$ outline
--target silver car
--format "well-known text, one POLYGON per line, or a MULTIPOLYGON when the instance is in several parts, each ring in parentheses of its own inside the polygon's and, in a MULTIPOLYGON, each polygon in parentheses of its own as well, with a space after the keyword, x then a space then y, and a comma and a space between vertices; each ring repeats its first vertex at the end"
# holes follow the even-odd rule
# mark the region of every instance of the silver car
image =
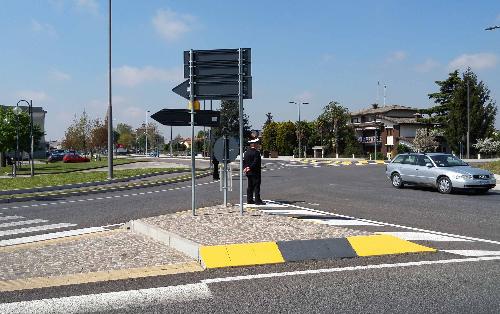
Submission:
POLYGON ((453 155, 441 153, 407 153, 397 155, 390 163, 386 165, 386 175, 391 181, 393 186, 397 188, 402 188, 406 184, 424 185, 436 187, 440 193, 446 194, 451 192, 454 189, 473 189, 480 193, 485 193, 490 189, 496 186, 496 180, 493 174, 486 170, 472 167, 453 155))

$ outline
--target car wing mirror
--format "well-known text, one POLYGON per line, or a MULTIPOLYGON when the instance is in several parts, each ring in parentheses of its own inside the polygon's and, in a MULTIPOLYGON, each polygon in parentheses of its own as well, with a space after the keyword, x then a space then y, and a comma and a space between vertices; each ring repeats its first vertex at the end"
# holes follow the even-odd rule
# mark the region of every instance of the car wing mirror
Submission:
POLYGON ((434 166, 430 163, 426 163, 426 167, 430 168, 434 166))

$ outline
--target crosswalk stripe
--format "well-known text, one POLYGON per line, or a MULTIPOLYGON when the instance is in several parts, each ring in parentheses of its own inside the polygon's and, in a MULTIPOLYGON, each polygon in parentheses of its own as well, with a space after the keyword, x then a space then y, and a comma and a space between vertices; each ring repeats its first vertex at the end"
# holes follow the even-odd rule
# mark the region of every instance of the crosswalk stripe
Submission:
POLYGON ((3 216, 5 217, 0 217, 0 221, 11 220, 17 219, 21 219, 25 217, 22 216, 3 216))
POLYGON ((0 240, 0 247, 22 244, 48 240, 66 237, 86 234, 104 231, 108 230, 102 227, 88 227, 90 228, 76 229, 70 230, 44 234, 11 239, 5 240, 0 240))
POLYGON ((4 223, 0 224, 0 228, 12 227, 15 226, 31 224, 42 223, 47 222, 47 220, 39 219, 33 219, 34 220, 15 221, 17 222, 4 223))
POLYGON ((443 241, 452 242, 456 241, 465 242, 472 242, 470 240, 442 235, 423 232, 377 232, 380 234, 385 234, 392 235, 405 240, 424 241, 443 241))
POLYGON ((14 235, 24 233, 26 233, 56 229, 76 226, 76 224, 66 223, 59 223, 57 224, 52 224, 33 227, 24 228, 1 231, 0 232, 0 237, 5 236, 14 235))

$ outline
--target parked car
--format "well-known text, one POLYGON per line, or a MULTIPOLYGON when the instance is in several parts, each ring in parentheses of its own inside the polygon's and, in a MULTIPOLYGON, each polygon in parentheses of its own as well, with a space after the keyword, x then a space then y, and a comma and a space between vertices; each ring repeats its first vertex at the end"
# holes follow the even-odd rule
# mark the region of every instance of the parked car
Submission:
POLYGON ((69 153, 64 155, 63 160, 64 163, 75 163, 86 162, 90 162, 90 159, 86 157, 84 157, 76 153, 69 153))
POLYGON ((48 158, 48 162, 51 162, 62 161, 65 154, 65 151, 63 150, 53 150, 50 154, 48 158))
POLYGON ((452 154, 436 153, 404 153, 396 156, 390 163, 386 165, 386 175, 391 181, 393 186, 397 188, 402 188, 405 184, 409 184, 433 186, 441 193, 446 194, 450 193, 455 189, 465 189, 474 190, 480 193, 484 193, 496 186, 496 180, 493 173, 486 170, 472 167, 452 154))

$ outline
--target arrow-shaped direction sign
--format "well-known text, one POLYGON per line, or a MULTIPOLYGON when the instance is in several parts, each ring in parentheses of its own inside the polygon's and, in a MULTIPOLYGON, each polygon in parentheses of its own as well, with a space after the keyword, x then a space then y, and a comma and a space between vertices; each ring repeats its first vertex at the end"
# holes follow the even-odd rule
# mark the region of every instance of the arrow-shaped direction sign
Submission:
MULTIPOLYGON (((194 82, 194 98, 200 100, 237 100, 239 90, 238 81, 225 78, 204 78, 194 82)), ((172 91, 188 100, 190 99, 189 88, 189 80, 187 80, 172 89, 172 91)), ((252 77, 246 76, 243 80, 243 99, 252 99, 252 77)))
POLYGON ((186 80, 172 89, 173 92, 189 100, 190 99, 189 88, 189 80, 186 80))

